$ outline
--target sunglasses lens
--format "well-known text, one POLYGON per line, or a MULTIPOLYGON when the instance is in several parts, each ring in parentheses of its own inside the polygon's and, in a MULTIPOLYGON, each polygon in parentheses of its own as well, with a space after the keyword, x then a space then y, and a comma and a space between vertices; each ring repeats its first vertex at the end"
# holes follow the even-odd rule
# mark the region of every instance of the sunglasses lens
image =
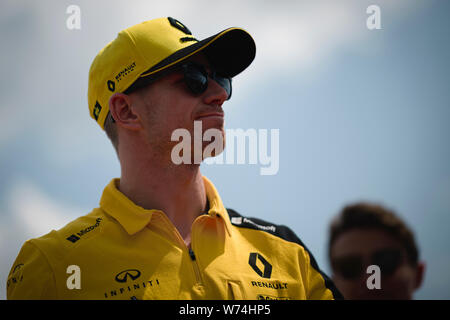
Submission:
POLYGON ((386 250, 381 250, 374 253, 373 258, 373 264, 378 265, 382 274, 386 276, 392 275, 397 269, 401 263, 402 257, 402 251, 395 249, 384 249, 386 250))
POLYGON ((362 265, 362 261, 361 257, 355 256, 350 256, 346 257, 342 257, 334 259, 332 263, 334 270, 346 279, 353 279, 358 277, 361 275, 363 267, 362 265))
POLYGON ((193 65, 186 65, 184 68, 184 78, 187 85, 191 92, 195 94, 200 94, 204 92, 207 88, 208 84, 208 76, 205 70, 199 66, 193 65))
POLYGON ((228 97, 227 100, 231 98, 232 89, 231 82, 231 78, 227 78, 216 75, 215 74, 214 79, 221 87, 225 89, 226 92, 228 97))
MULTIPOLYGON (((206 70, 203 66, 191 63, 186 63, 188 64, 183 65, 184 78, 187 85, 191 92, 196 95, 205 92, 208 86, 208 74, 206 70)), ((224 88, 226 92, 228 97, 227 99, 230 99, 232 90, 231 83, 231 78, 222 77, 213 72, 211 78, 217 82, 220 86, 224 88)))

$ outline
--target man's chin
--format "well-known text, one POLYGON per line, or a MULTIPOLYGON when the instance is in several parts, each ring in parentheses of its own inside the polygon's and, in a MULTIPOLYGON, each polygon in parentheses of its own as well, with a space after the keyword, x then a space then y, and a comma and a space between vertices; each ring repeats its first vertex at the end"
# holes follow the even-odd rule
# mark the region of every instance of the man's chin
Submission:
MULTIPOLYGON (((208 141, 203 141, 202 146, 202 160, 207 159, 205 158, 215 157, 221 154, 224 150, 226 144, 225 137, 225 136, 222 131, 222 134, 218 135, 211 136, 211 139, 208 141)), ((204 139, 206 140, 210 139, 208 138, 210 137, 206 137, 209 139, 204 139)))

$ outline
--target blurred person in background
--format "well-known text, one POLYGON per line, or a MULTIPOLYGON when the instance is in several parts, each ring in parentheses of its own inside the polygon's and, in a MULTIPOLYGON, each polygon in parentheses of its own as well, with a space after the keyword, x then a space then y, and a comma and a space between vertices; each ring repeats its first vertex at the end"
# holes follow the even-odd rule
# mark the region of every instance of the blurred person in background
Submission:
POLYGON ((409 300, 413 298, 414 291, 420 287, 424 276, 425 264, 419 260, 419 252, 413 232, 394 212, 380 205, 361 202, 346 206, 331 223, 329 233, 328 254, 332 270, 332 279, 346 300, 370 300, 374 299, 393 300, 409 300), (380 283, 378 288, 370 287, 371 277, 376 276, 373 270, 367 268, 372 265, 378 266, 380 273, 380 283))

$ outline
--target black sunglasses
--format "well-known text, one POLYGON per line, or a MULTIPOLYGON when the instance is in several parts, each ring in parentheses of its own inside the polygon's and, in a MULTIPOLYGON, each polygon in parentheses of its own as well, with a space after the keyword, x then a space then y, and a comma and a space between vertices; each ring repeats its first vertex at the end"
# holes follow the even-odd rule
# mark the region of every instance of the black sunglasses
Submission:
POLYGON ((349 280, 359 278, 362 274, 366 272, 365 268, 369 265, 377 265, 380 269, 382 276, 389 276, 393 274, 401 264, 403 260, 403 254, 401 249, 382 249, 371 254, 369 264, 365 263, 363 257, 360 255, 350 255, 334 258, 333 258, 331 262, 333 270, 344 278, 349 280))
POLYGON ((184 76, 184 80, 187 86, 191 92, 195 95, 201 94, 207 90, 209 80, 207 79, 210 78, 215 81, 223 88, 224 88, 227 94, 227 101, 231 98, 232 91, 231 78, 219 75, 216 71, 212 70, 209 75, 205 67, 196 63, 188 62, 189 63, 182 64, 181 67, 184 76))
POLYGON ((139 79, 123 92, 129 94, 151 84, 162 77, 163 77, 174 72, 182 72, 183 74, 185 83, 192 94, 198 95, 206 91, 208 86, 209 78, 216 81, 222 88, 224 88, 227 94, 227 101, 231 98, 232 89, 231 78, 219 75, 216 71, 212 70, 209 75, 205 67, 201 65, 191 62, 187 62, 182 64, 171 67, 153 76, 144 77, 139 79))

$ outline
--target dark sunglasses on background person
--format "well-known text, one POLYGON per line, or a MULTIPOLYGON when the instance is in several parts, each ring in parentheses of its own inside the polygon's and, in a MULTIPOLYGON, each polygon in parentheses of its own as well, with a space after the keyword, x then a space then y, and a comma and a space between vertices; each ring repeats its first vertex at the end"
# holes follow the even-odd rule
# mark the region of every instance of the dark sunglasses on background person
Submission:
POLYGON ((382 276, 391 276, 403 262, 403 251, 400 249, 382 249, 372 253, 370 256, 370 261, 365 262, 362 255, 349 255, 333 258, 331 262, 333 270, 344 278, 350 280, 359 278, 363 273, 366 274, 366 268, 370 265, 377 265, 380 269, 382 276))
POLYGON ((184 77, 184 81, 187 87, 192 94, 197 95, 204 93, 208 89, 209 78, 217 82, 227 93, 227 101, 231 98, 232 91, 231 78, 219 75, 216 71, 212 70, 209 74, 204 66, 191 62, 187 62, 167 69, 153 77, 140 78, 123 93, 129 94, 154 82, 164 76, 174 72, 182 72, 184 77))

